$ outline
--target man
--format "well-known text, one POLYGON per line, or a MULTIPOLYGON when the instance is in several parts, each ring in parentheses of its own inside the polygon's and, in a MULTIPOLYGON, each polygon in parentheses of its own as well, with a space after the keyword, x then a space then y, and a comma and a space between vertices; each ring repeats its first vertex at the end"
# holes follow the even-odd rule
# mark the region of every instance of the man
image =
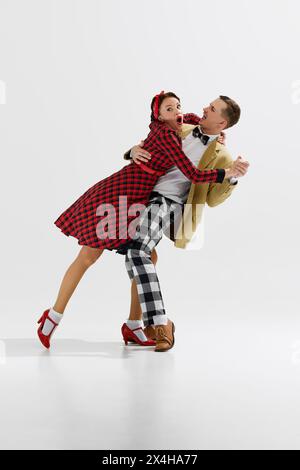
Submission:
MULTIPOLYGON (((160 240, 164 231, 168 230, 171 224, 170 215, 174 213, 178 215, 178 207, 183 208, 183 215, 180 219, 179 226, 173 239, 176 247, 186 248, 201 219, 202 212, 205 202, 212 207, 218 205, 229 197, 238 182, 226 179, 221 183, 191 185, 189 181, 175 165, 164 175, 160 177, 154 189, 147 209, 141 218, 139 239, 129 244, 126 256, 126 266, 129 276, 132 281, 132 293, 130 316, 126 326, 136 331, 140 339, 147 340, 146 335, 143 339, 141 316, 142 312, 147 337, 156 339, 156 346, 155 351, 166 351, 174 346, 174 323, 167 319, 158 279, 154 266, 157 258, 155 251, 155 247, 160 240)), ((222 131, 236 124, 240 117, 240 108, 233 100, 225 96, 220 96, 203 110, 203 116, 200 126, 185 125, 182 129, 183 151, 199 169, 212 168, 228 168, 233 167, 233 162, 225 147, 218 143, 217 139, 222 131)), ((124 159, 132 158, 138 165, 139 161, 147 161, 151 156, 140 146, 136 146, 125 154, 124 159)), ((235 163, 235 176, 244 176, 250 163, 241 161, 235 163)))

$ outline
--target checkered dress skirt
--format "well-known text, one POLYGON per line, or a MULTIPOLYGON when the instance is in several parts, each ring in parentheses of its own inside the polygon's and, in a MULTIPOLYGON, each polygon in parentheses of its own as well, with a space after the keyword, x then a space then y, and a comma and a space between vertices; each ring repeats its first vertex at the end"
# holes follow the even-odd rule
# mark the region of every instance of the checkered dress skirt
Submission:
MULTIPOLYGON (((155 120, 150 125, 150 131, 144 142, 144 149, 151 153, 151 160, 145 165, 155 173, 146 172, 133 162, 127 165, 117 172, 93 185, 59 216, 54 223, 65 235, 74 237, 78 239, 78 244, 101 249, 117 249, 132 240, 129 229, 130 224, 137 219, 140 204, 140 211, 147 205, 151 193, 159 177, 175 164, 192 183, 222 182, 224 177, 224 170, 198 170, 185 155, 182 150, 182 143, 175 130, 168 128, 165 124, 155 120), (134 213, 128 216, 128 211, 134 203, 134 213)), ((193 114, 184 115, 184 122, 192 124, 199 124, 199 117, 193 114)))

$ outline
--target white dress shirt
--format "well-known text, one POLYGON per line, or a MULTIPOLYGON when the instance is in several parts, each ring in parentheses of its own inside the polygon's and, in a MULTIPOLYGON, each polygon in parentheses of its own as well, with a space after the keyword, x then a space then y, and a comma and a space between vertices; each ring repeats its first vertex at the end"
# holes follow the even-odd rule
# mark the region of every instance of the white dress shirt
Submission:
MULTIPOLYGON (((162 176, 158 180, 153 190, 174 201, 183 204, 186 202, 190 188, 191 182, 181 171, 178 167, 174 165, 162 176)), ((183 151, 193 164, 197 167, 201 159, 209 144, 219 136, 217 135, 211 135, 206 147, 198 137, 194 138, 192 131, 182 142, 182 147, 183 151)))

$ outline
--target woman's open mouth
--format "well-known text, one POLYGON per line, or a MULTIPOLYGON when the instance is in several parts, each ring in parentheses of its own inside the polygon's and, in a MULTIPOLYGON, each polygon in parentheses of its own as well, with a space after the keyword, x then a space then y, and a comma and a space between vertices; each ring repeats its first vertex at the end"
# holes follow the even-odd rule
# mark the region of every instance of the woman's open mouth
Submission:
POLYGON ((177 124, 182 125, 183 123, 183 115, 178 115, 176 119, 177 124))

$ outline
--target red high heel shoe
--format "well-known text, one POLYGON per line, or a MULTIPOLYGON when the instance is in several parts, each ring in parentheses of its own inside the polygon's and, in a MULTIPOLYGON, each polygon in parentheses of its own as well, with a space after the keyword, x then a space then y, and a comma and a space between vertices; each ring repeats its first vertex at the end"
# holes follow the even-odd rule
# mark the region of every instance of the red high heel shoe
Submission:
POLYGON ((50 348, 50 339, 55 329, 55 328, 59 325, 55 322, 48 316, 50 309, 48 309, 44 311, 44 312, 40 319, 39 319, 37 323, 40 324, 40 325, 37 332, 40 340, 43 345, 48 349, 50 348), (42 332, 43 327, 46 320, 47 319, 53 323, 53 327, 49 335, 44 335, 42 332))
POLYGON ((155 346, 156 342, 150 339, 146 341, 141 341, 138 337, 134 332, 134 331, 139 330, 139 329, 143 331, 143 328, 141 327, 132 330, 124 323, 122 326, 121 330, 125 344, 126 346, 129 342, 133 342, 138 344, 142 346, 155 346))

